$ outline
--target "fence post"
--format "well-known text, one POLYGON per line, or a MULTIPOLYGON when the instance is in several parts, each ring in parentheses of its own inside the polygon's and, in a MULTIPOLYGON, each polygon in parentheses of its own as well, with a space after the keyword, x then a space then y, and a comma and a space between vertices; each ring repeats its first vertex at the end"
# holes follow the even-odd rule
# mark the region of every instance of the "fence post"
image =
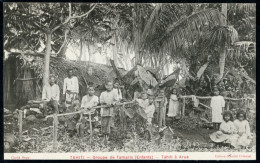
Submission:
POLYGON ((19 139, 21 142, 22 138, 22 122, 23 124, 22 120, 23 116, 23 111, 21 110, 19 110, 19 116, 18 120, 19 130, 19 139))
POLYGON ((187 99, 183 98, 183 104, 182 113, 182 117, 186 116, 185 115, 185 106, 186 100, 187 99))
POLYGON ((162 127, 163 121, 163 112, 162 101, 159 101, 159 127, 162 127))
POLYGON ((89 118, 90 132, 90 140, 92 140, 92 134, 93 136, 92 131, 92 126, 91 113, 89 113, 89 118))
POLYGON ((231 110, 229 109, 230 105, 230 101, 228 101, 227 104, 227 111, 231 110))
POLYGON ((57 148, 57 140, 58 126, 58 118, 56 112, 53 116, 53 151, 55 152, 57 148))

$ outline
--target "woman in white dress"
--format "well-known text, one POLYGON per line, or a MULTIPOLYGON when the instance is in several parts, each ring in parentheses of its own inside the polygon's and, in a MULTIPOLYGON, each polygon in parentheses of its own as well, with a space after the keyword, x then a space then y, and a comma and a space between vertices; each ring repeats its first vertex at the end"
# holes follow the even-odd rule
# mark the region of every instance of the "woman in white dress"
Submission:
POLYGON ((177 95, 177 91, 176 88, 173 88, 170 98, 169 103, 168 113, 167 116, 170 117, 174 117, 178 115, 179 109, 179 104, 177 95))

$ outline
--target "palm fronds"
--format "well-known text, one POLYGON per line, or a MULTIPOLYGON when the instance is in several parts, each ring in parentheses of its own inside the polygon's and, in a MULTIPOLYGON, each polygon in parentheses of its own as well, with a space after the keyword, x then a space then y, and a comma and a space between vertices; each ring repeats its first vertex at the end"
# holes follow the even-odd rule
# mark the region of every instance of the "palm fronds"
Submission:
POLYGON ((179 21, 169 26, 165 34, 158 40, 164 40, 163 43, 167 42, 171 42, 167 45, 175 49, 184 45, 185 41, 190 41, 192 42, 199 38, 201 30, 203 26, 207 26, 212 27, 217 25, 221 25, 225 22, 225 18, 219 11, 215 10, 204 10, 199 12, 182 19, 179 21))

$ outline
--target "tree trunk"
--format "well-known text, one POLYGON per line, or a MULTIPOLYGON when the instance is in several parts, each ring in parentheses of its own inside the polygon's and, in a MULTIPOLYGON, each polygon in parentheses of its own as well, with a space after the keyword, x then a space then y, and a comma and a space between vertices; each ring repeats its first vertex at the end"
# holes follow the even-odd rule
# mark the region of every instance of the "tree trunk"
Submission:
POLYGON ((49 65, 50 61, 51 47, 51 33, 47 33, 46 36, 47 34, 46 49, 46 53, 44 57, 44 67, 43 82, 43 86, 47 85, 48 84, 49 74, 49 65))
POLYGON ((89 61, 91 62, 92 58, 91 49, 90 48, 90 44, 89 42, 87 46, 88 46, 89 61))
MULTIPOLYGON (((218 82, 220 81, 224 74, 225 62, 225 58, 226 48, 225 46, 221 52, 220 51, 219 62, 219 66, 220 70, 219 79, 216 81, 218 82)), ((225 20, 224 25, 227 25, 227 3, 222 3, 221 11, 224 15, 226 18, 226 22, 225 20)))
POLYGON ((84 40, 80 39, 80 54, 77 60, 80 61, 81 61, 81 60, 83 53, 83 41, 84 40))

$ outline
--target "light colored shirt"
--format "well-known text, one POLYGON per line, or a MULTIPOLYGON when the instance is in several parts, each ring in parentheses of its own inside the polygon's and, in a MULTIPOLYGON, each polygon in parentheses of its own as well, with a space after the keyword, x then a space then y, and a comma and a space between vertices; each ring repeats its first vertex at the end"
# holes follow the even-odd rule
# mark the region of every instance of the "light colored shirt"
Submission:
POLYGON ((234 119, 234 124, 238 133, 243 133, 248 136, 251 136, 250 128, 249 123, 247 120, 239 121, 237 118, 235 121, 234 119))
MULTIPOLYGON (((114 104, 119 101, 119 99, 117 95, 117 92, 116 94, 113 90, 109 92, 107 91, 102 92, 100 96, 100 101, 101 105, 103 103, 109 104, 107 105, 114 104)), ((101 108, 101 116, 112 116, 113 114, 113 108, 101 108)))
POLYGON ((50 101, 51 97, 54 101, 55 99, 58 103, 59 100, 60 92, 59 86, 56 84, 55 84, 51 86, 50 85, 46 85, 43 87, 42 96, 42 100, 46 101, 50 101))
POLYGON ((86 95, 82 98, 81 107, 88 108, 90 108, 94 106, 97 106, 99 102, 99 100, 97 96, 93 95, 93 96, 86 95))
POLYGON ((147 98, 146 100, 140 99, 136 99, 137 103, 138 101, 139 106, 143 108, 143 109, 147 107, 149 105, 149 101, 147 98))
POLYGON ((236 133, 236 129, 233 122, 232 121, 228 121, 228 122, 223 121, 220 125, 220 126, 219 130, 224 132, 230 134, 236 133))
POLYGON ((79 93, 79 89, 78 78, 74 76, 72 78, 68 78, 68 77, 64 79, 63 90, 63 94, 65 94, 67 90, 71 90, 70 91, 75 93, 79 93))
POLYGON ((152 105, 148 105, 144 110, 147 116, 147 118, 153 118, 153 115, 155 111, 155 107, 153 103, 152 105))
POLYGON ((113 90, 117 95, 119 100, 123 99, 122 98, 122 94, 121 90, 117 88, 113 88, 113 90))

